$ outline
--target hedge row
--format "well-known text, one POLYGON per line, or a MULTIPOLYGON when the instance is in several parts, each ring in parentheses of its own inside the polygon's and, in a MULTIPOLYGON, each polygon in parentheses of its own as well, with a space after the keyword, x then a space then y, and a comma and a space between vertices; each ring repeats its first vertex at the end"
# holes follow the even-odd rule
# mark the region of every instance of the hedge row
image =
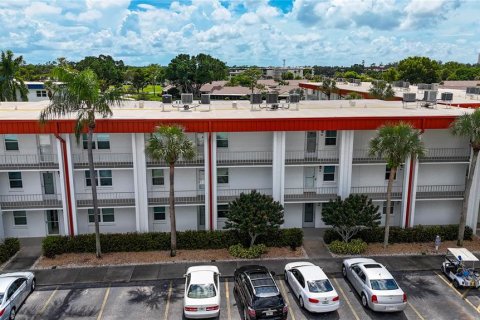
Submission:
MULTIPOLYGON (((135 233, 113 234, 101 234, 101 242, 102 252, 132 252, 162 250, 170 250, 170 233, 156 233, 135 233)), ((217 249, 226 248, 239 243, 245 246, 249 245, 249 238, 234 231, 186 231, 182 232, 177 232, 177 248, 190 250, 197 249, 217 249)), ((86 234, 72 237, 64 236, 49 236, 44 239, 42 243, 43 253, 46 257, 52 257, 64 253, 72 253, 95 252, 95 234, 86 234)), ((291 229, 281 229, 273 233, 263 236, 258 237, 256 243, 258 244, 262 243, 270 247, 284 247, 288 246, 294 248, 301 246, 303 242, 303 231, 300 229, 293 228, 291 229)))
POLYGON ((19 239, 15 238, 5 238, 3 243, 1 244, 0 245, 0 263, 3 263, 10 259, 15 253, 19 251, 20 247, 19 239))
MULTIPOLYGON (((390 227, 389 239, 389 243, 401 243, 424 242, 434 242, 436 235, 440 235, 442 241, 455 240, 457 239, 458 231, 458 225, 449 225, 427 226, 418 225, 411 228, 390 227)), ((368 229, 364 229, 354 236, 355 238, 359 238, 368 243, 383 242, 384 238, 384 227, 378 228, 368 229)), ((326 229, 324 236, 324 241, 328 244, 336 240, 342 240, 339 234, 332 229, 326 229)), ((470 227, 466 226, 465 230, 464 239, 467 240, 472 240, 473 231, 470 227)))
POLYGON ((350 242, 346 243, 345 242, 336 240, 331 243, 330 242, 329 248, 331 252, 338 254, 362 254, 367 248, 368 244, 360 239, 355 239, 350 242))

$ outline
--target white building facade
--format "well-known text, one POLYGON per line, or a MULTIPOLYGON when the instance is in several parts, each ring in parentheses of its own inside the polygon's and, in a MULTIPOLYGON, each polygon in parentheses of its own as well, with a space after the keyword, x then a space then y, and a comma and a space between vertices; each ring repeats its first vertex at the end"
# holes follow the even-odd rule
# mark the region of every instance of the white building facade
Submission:
MULTIPOLYGON (((179 160, 175 169, 176 217, 178 230, 199 230, 222 229, 225 223, 229 202, 244 192, 255 190, 270 195, 285 206, 285 227, 326 228, 321 218, 323 205, 338 196, 346 197, 350 194, 366 194, 381 208, 383 221, 386 213, 384 208, 389 171, 384 160, 368 155, 368 144, 379 124, 402 118, 397 115, 372 117, 367 120, 354 117, 320 116, 323 109, 316 110, 312 101, 312 110, 284 115, 283 111, 253 113, 248 109, 215 111, 210 113, 184 113, 175 111, 163 114, 168 119, 149 114, 149 110, 133 110, 137 115, 129 120, 115 113, 113 119, 99 119, 94 139, 94 160, 96 169, 100 212, 100 230, 105 233, 128 232, 169 231, 169 169, 166 163, 155 161, 145 155, 145 143, 155 125, 174 122, 184 125, 197 148, 196 158, 191 161, 179 160)), ((1 216, 0 237, 42 237, 48 235, 84 234, 94 232, 92 206, 85 137, 76 138, 71 132, 73 120, 52 121, 47 128, 39 127, 33 117, 29 119, 0 120, 0 196, 1 216)), ((403 227, 417 225, 458 224, 465 186, 465 178, 471 155, 468 141, 451 135, 447 125, 456 117, 451 110, 448 116, 412 117, 411 122, 421 128, 427 154, 419 159, 408 159, 398 171, 393 190, 392 224, 403 227)), ((476 231, 480 185, 477 171, 472 189, 467 224, 476 231)), ((344 112, 337 108, 328 112, 344 112)), ((157 105, 155 112, 161 112, 157 105)))

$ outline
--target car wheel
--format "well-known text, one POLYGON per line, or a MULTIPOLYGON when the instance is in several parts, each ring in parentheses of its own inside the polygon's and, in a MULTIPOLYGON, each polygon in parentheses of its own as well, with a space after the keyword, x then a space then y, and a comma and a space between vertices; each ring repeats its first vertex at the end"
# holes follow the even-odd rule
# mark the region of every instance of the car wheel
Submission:
POLYGON ((345 265, 342 265, 342 275, 346 278, 347 277, 347 273, 345 265))
POLYGON ((453 286, 457 289, 460 287, 459 282, 456 280, 453 281, 453 286))
POLYGON ((12 309, 9 316, 9 320, 14 320, 16 316, 16 313, 15 308, 12 308, 12 309))
POLYGON ((299 300, 299 304, 301 308, 304 308, 304 302, 302 297, 300 295, 299 300))
POLYGON ((367 308, 369 307, 368 305, 368 301, 366 295, 363 293, 362 292, 361 299, 361 300, 363 307, 367 308))
POLYGON ((287 273, 285 270, 284 274, 284 278, 286 283, 288 284, 288 280, 287 273))
POLYGON ((31 290, 32 293, 35 289, 36 285, 36 280, 34 277, 32 280, 30 291, 31 290))

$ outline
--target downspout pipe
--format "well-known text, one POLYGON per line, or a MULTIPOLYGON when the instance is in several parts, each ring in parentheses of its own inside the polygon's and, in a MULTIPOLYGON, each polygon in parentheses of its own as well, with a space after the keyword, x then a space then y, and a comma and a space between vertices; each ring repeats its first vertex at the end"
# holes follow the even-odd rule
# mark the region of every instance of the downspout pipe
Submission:
MULTIPOLYGON (((405 220, 405 228, 411 227, 410 226, 410 219, 412 195, 412 183, 414 168, 415 161, 414 157, 411 157, 410 162, 409 178, 407 194, 407 204, 405 220)), ((422 121, 422 127, 420 131, 421 136, 425 131, 424 126, 424 118, 422 121)))
POLYGON ((55 137, 60 141, 62 148, 62 153, 64 170, 65 178, 66 196, 67 204, 68 218, 69 234, 70 236, 74 236, 73 216, 73 213, 71 201, 71 197, 70 180, 68 162, 66 142, 58 133, 54 133, 55 137))

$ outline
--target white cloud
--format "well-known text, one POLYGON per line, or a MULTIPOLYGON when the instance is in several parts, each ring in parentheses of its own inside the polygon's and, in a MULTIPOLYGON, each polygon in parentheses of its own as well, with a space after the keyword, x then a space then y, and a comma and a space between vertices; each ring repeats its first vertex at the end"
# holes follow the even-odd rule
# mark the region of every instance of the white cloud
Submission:
POLYGON ((39 2, 35 2, 25 8, 25 14, 27 18, 31 18, 45 16, 55 15, 59 15, 62 11, 62 9, 58 7, 49 5, 45 3, 39 2))

